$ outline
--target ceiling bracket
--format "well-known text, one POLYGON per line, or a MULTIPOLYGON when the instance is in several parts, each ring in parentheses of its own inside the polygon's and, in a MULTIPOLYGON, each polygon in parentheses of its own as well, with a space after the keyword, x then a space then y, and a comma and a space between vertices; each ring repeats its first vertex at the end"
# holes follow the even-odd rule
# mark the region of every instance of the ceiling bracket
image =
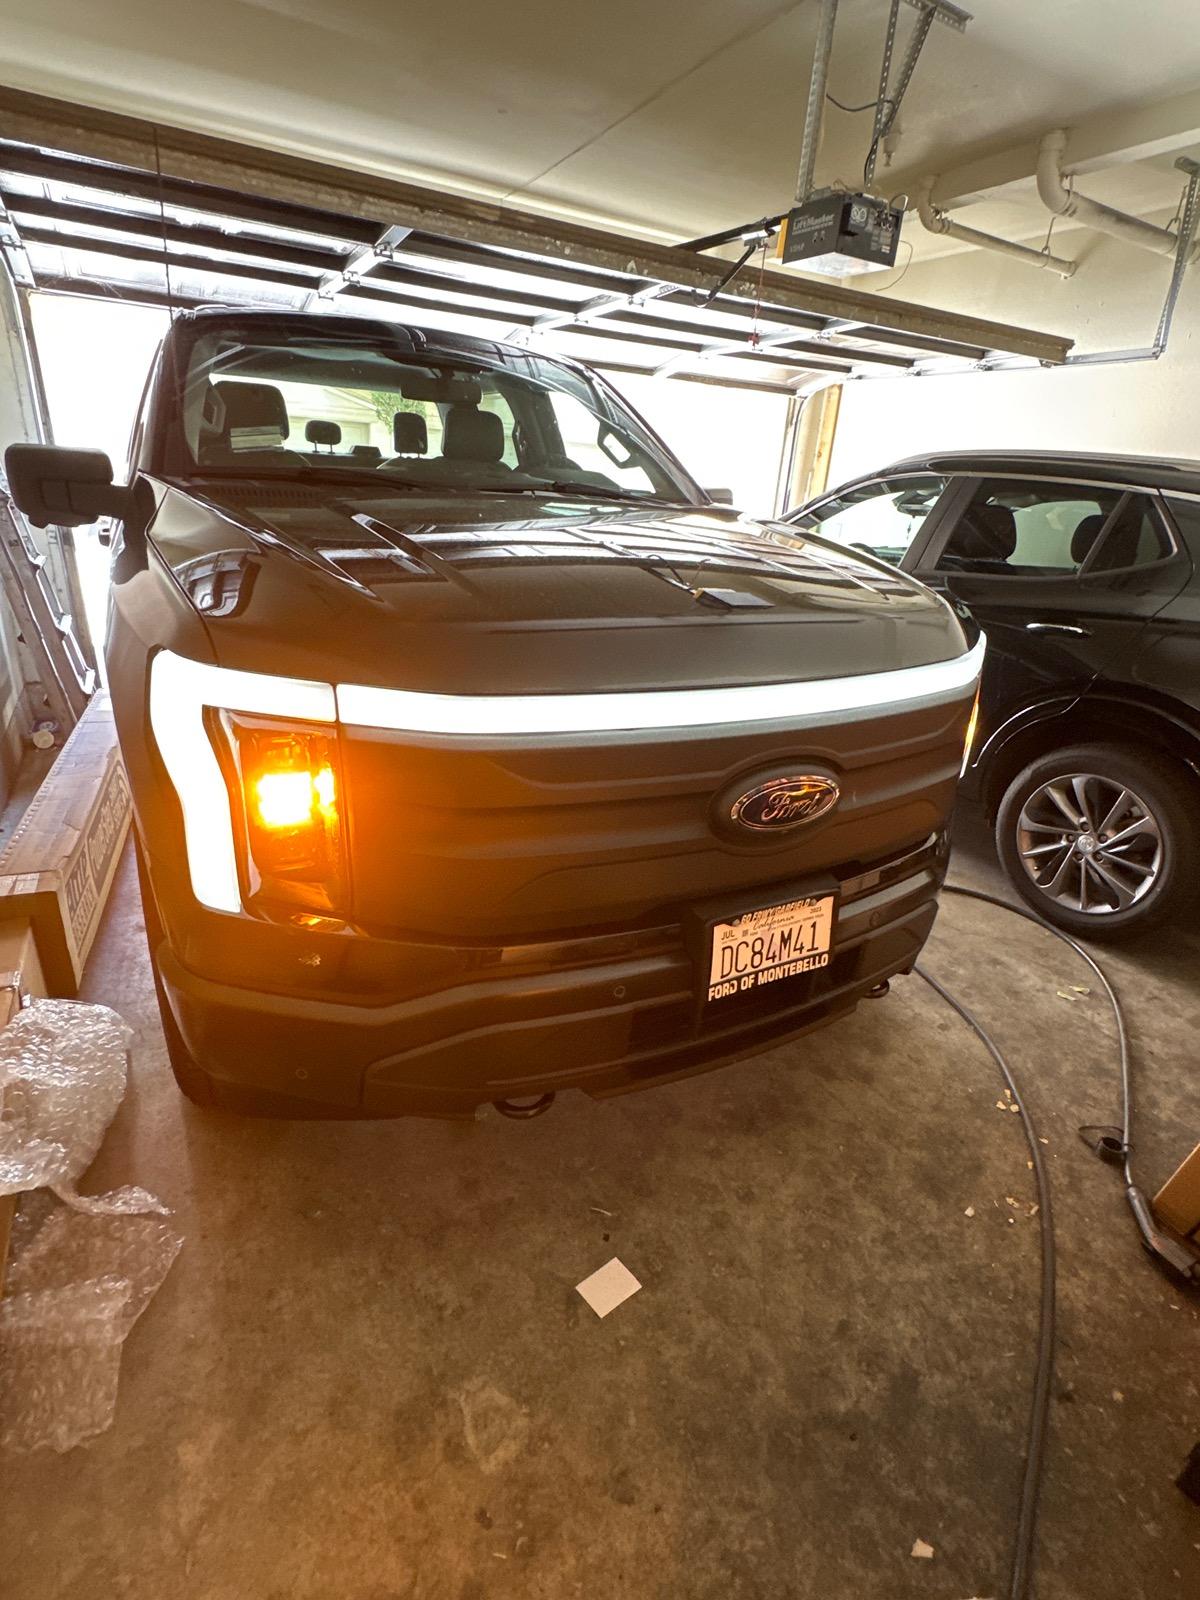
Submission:
POLYGON ((871 143, 863 174, 865 188, 869 191, 873 182, 878 152, 893 127, 905 94, 933 23, 941 22, 961 32, 972 19, 970 14, 944 0, 905 0, 919 15, 900 69, 894 93, 889 94, 892 64, 901 0, 891 0, 880 73, 871 143))
POLYGON ((1191 258, 1193 243, 1200 214, 1200 164, 1190 158, 1180 156, 1175 163, 1176 168, 1187 175, 1187 185, 1184 193, 1172 275, 1162 309, 1152 349, 1156 357, 1164 353, 1167 347, 1174 313, 1184 275, 1191 258))

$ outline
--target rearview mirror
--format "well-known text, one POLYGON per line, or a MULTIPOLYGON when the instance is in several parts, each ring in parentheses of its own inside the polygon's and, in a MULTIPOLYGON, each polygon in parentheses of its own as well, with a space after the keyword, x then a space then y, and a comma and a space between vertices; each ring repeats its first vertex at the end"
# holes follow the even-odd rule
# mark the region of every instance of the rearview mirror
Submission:
POLYGON ((53 524, 72 527, 92 523, 102 516, 127 517, 134 501, 130 488, 113 484, 113 470, 107 455, 100 451, 15 443, 5 451, 5 467, 12 499, 33 525, 40 528, 53 524))
POLYGON ((479 379, 468 374, 408 371, 399 380, 399 390, 404 399, 452 404, 478 405, 482 398, 482 386, 479 379))
POLYGON ((732 489, 725 487, 717 487, 715 488, 706 488, 704 492, 712 503, 733 506, 733 494, 732 489))

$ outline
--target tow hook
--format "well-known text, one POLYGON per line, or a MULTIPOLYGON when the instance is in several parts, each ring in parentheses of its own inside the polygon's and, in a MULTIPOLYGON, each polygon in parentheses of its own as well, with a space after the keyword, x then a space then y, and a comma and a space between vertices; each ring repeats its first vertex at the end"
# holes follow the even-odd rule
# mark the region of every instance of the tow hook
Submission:
POLYGON ((503 1116, 514 1119, 526 1120, 538 1117, 548 1111, 554 1102, 556 1096, 554 1092, 546 1092, 530 1100, 498 1100, 493 1103, 495 1109, 503 1116))
POLYGON ((867 998, 878 999, 887 995, 890 990, 890 980, 885 979, 871 987, 867 992, 867 998))

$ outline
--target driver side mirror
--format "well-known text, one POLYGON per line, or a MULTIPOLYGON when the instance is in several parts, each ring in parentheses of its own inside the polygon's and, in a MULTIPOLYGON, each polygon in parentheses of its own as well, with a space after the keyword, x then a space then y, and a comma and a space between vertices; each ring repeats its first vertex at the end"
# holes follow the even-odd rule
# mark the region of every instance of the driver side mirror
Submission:
POLYGON ((42 529, 51 524, 73 527, 92 523, 104 515, 123 519, 130 515, 134 502, 131 488, 113 484, 113 468, 106 454, 100 451, 28 444, 13 444, 5 451, 5 467, 12 499, 33 525, 42 529))

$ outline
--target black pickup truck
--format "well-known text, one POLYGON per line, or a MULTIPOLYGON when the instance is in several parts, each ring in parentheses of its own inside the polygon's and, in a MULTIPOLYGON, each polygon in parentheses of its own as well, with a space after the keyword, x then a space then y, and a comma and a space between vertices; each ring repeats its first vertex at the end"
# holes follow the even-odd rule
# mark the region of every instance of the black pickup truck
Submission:
POLYGON ((170 1058, 184 1094, 202 1102, 289 1116, 471 1115, 482 1104, 531 1115, 568 1087, 602 1095, 681 1076, 747 1054, 843 1014, 913 964, 931 927, 983 648, 975 627, 917 582, 877 561, 716 504, 601 378, 580 365, 479 339, 336 316, 209 310, 177 316, 153 366, 134 433, 128 486, 100 453, 14 445, 6 461, 14 499, 38 525, 117 519, 106 665, 131 784, 147 926, 170 1058))

